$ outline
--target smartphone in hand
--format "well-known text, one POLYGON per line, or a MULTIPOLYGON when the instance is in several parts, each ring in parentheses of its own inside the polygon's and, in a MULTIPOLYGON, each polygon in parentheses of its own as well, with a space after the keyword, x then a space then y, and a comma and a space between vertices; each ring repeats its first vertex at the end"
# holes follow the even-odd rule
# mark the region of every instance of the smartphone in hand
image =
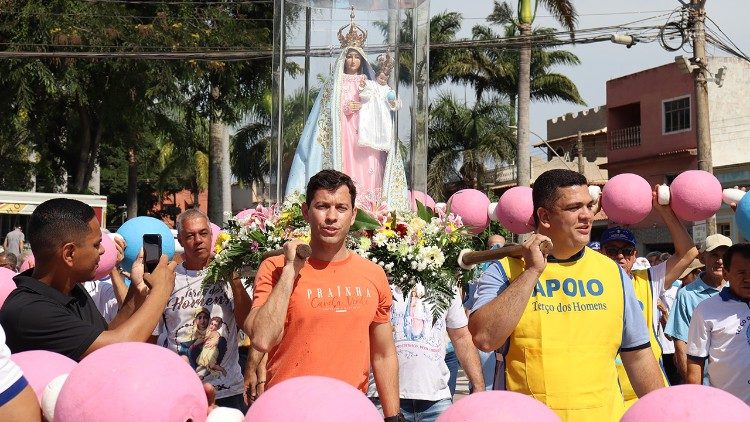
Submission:
POLYGON ((162 254, 161 241, 161 234, 143 234, 143 244, 144 256, 143 254, 144 270, 147 273, 152 273, 158 264, 162 254))

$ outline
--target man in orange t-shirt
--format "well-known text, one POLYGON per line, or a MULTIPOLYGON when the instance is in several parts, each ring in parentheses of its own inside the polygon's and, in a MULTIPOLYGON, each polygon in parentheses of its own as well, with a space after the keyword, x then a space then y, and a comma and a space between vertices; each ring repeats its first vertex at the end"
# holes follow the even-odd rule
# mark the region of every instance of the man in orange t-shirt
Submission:
POLYGON ((294 376, 315 375, 337 378, 366 392, 370 367, 373 373, 386 421, 398 420, 399 405, 398 364, 390 322, 391 292, 383 269, 346 248, 346 236, 356 217, 356 190, 350 177, 335 170, 323 170, 309 180, 302 212, 310 226, 312 255, 307 261, 296 256, 297 240, 284 244, 284 255, 267 259, 261 265, 255 279, 253 308, 244 325, 251 338, 253 347, 268 354, 267 388, 294 376))

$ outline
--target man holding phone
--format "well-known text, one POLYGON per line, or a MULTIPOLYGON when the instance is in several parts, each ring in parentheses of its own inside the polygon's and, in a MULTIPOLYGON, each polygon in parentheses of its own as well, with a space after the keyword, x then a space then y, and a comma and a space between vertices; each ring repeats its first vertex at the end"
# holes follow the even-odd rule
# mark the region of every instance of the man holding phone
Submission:
POLYGON ((100 225, 91 207, 77 200, 56 198, 41 203, 33 212, 29 224, 29 240, 37 266, 13 278, 18 286, 8 297, 0 310, 0 323, 6 331, 8 345, 13 353, 31 350, 46 350, 59 353, 78 361, 94 351, 114 343, 147 341, 174 286, 174 264, 170 264, 165 256, 161 256, 158 265, 152 273, 144 273, 141 256, 133 265, 131 275, 132 283, 116 317, 108 326, 81 283, 93 279, 102 253, 100 225), (146 282, 150 289, 139 288, 146 282))
MULTIPOLYGON (((239 278, 234 278, 227 283, 214 285, 204 291, 202 287, 213 246, 209 218, 198 209, 187 209, 176 218, 177 238, 184 249, 183 262, 176 267, 177 274, 173 292, 162 312, 160 322, 153 335, 161 338, 160 344, 179 354, 190 364, 205 383, 210 383, 216 391, 216 402, 218 406, 236 408, 244 413, 247 409, 243 399, 244 380, 239 361, 237 333, 250 310, 251 301, 239 278)), ((147 250, 152 239, 144 237, 144 246, 147 250)))

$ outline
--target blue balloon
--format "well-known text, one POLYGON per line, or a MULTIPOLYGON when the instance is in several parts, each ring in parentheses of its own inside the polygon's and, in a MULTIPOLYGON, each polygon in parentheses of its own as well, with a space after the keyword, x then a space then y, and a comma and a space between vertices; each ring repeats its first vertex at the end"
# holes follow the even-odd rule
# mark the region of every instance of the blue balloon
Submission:
POLYGON ((127 221, 117 230, 117 234, 121 235, 126 243, 126 248, 124 252, 124 258, 121 265, 124 270, 129 272, 139 252, 143 245, 143 234, 160 234, 162 242, 162 253, 167 255, 170 260, 174 257, 175 247, 173 234, 167 225, 162 221, 153 217, 143 216, 138 216, 127 221))
POLYGON ((390 90, 386 95, 386 99, 389 101, 395 101, 396 99, 396 94, 394 90, 390 90))
POLYGON ((744 238, 750 239, 750 193, 744 195, 738 204, 735 215, 735 220, 737 224, 740 231, 744 238))

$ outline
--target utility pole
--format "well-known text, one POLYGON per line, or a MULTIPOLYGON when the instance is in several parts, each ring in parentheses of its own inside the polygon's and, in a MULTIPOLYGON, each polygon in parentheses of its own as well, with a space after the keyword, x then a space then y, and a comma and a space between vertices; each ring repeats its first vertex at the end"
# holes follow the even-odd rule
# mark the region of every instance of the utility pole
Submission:
POLYGON ((577 141, 576 145, 577 151, 578 171, 581 175, 585 175, 584 163, 583 158, 583 148, 582 135, 579 129, 577 136, 577 141))
MULTIPOLYGON (((695 93, 697 150, 698 169, 713 173, 711 145, 707 76, 709 71, 705 48, 705 0, 691 0, 690 15, 693 32, 693 63, 698 66, 693 73, 695 93)), ((706 222, 706 235, 716 234, 716 219, 713 215, 706 222)))

